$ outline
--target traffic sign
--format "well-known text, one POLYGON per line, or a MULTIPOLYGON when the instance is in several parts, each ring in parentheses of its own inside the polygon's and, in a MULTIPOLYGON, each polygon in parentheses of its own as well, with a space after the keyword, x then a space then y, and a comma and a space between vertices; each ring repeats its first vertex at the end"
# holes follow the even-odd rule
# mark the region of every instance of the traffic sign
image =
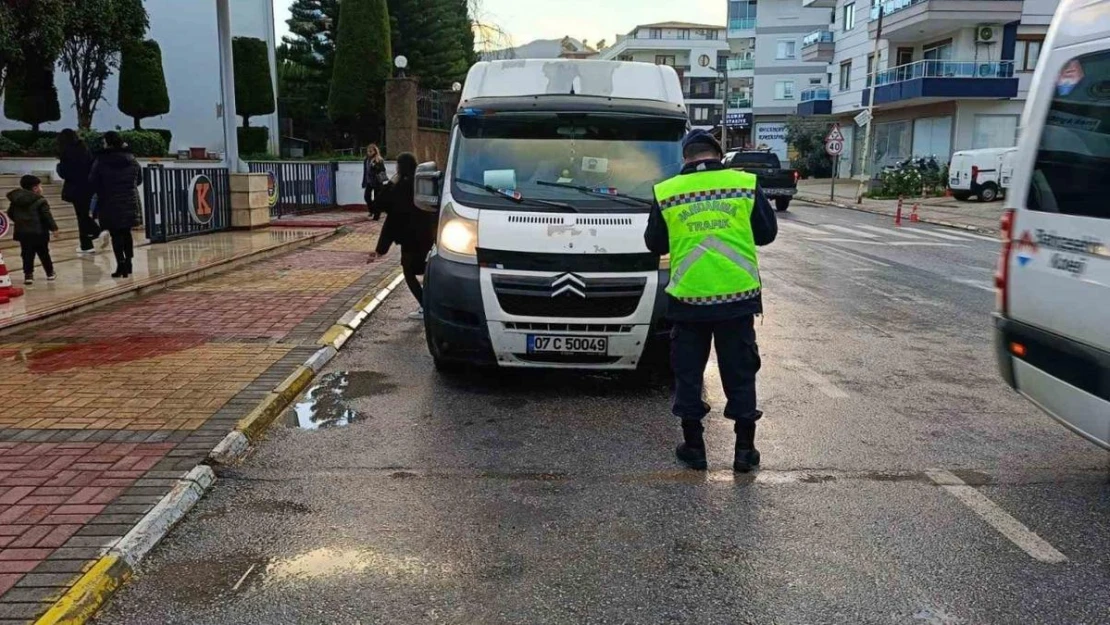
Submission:
POLYGON ((826 153, 831 156, 836 156, 840 155, 843 151, 844 145, 842 140, 831 140, 826 143, 826 153))
POLYGON ((834 123, 825 139, 825 143, 836 142, 844 143, 845 138, 838 123, 834 123))
POLYGON ((854 118, 855 123, 861 127, 867 126, 870 122, 872 117, 870 110, 865 109, 856 116, 854 118))

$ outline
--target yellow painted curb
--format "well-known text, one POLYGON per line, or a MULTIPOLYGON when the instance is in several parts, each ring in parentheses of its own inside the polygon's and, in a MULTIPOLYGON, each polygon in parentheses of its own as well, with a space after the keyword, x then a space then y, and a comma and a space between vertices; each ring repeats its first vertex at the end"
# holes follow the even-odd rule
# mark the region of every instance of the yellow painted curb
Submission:
POLYGON ((131 575, 131 570, 125 560, 115 555, 107 555, 102 557, 41 617, 36 621, 34 625, 81 625, 87 622, 107 600, 131 575))
POLYGON ((348 327, 339 325, 333 325, 319 340, 318 344, 324 346, 331 346, 338 350, 355 332, 348 327))
POLYGON ((254 440, 266 430, 283 410, 287 407, 288 403, 281 395, 271 392, 266 397, 256 408, 238 422, 235 429, 243 433, 249 440, 254 440))

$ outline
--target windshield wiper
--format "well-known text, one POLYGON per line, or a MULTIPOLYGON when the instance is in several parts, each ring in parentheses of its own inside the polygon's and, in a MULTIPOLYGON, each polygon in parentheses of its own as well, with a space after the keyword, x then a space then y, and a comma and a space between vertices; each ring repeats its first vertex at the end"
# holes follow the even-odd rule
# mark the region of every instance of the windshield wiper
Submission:
POLYGON ((532 198, 526 198, 517 191, 501 189, 485 184, 456 177, 453 179, 455 183, 461 183, 481 189, 489 193, 509 200, 518 204, 529 203, 561 209, 568 212, 579 212, 572 206, 562 202, 532 198))
POLYGON ((586 186, 568 183, 544 181, 536 181, 537 185, 572 189, 586 194, 601 197, 606 197, 617 198, 627 200, 626 205, 630 202, 640 205, 650 207, 654 205, 653 201, 638 197, 618 192, 609 192, 586 186))

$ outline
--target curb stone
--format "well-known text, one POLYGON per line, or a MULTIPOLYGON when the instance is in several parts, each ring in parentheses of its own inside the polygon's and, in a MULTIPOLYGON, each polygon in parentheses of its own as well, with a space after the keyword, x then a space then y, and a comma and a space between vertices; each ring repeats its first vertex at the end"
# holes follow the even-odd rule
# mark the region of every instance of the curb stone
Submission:
POLYGON ((319 341, 323 346, 261 401, 209 454, 207 460, 190 471, 115 545, 109 549, 35 623, 35 625, 81 625, 88 622, 107 601, 132 575, 145 555, 158 544, 215 483, 216 477, 212 465, 227 465, 242 459, 250 447, 309 384, 352 334, 404 280, 398 267, 376 285, 376 293, 361 300, 340 319, 341 325, 332 326, 319 341), (342 339, 334 344, 325 341, 328 337, 343 335, 342 339))
MULTIPOLYGON (((795 199, 813 204, 863 212, 890 217, 890 213, 854 204, 847 204, 818 199, 809 196, 797 195, 795 199)), ((993 229, 931 218, 926 216, 922 216, 919 221, 923 222, 955 229, 960 229, 990 235, 999 235, 998 231, 993 229)))

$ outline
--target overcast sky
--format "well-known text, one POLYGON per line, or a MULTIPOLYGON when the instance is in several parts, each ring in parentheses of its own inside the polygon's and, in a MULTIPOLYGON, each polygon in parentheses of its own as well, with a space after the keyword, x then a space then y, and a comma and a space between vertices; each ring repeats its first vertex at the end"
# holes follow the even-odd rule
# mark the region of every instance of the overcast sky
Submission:
MULTIPOLYGON (((662 21, 685 21, 725 26, 727 7, 727 0, 685 0, 678 2, 655 0, 481 0, 484 15, 479 16, 481 21, 495 23, 510 34, 514 45, 521 45, 535 39, 549 39, 567 36, 586 39, 592 44, 604 38, 611 44, 616 33, 626 33, 638 24, 662 21)), ((288 31, 285 22, 288 16, 287 8, 292 0, 275 0, 277 27, 279 38, 288 31)))

